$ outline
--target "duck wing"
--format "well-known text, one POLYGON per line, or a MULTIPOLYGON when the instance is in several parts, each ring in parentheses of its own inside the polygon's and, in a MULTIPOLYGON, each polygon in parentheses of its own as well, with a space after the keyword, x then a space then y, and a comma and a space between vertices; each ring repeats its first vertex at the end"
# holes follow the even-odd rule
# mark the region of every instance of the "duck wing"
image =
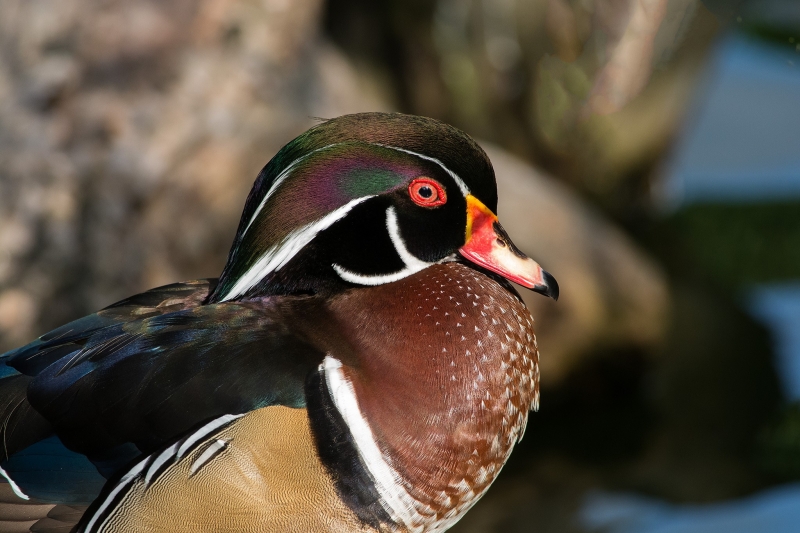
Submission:
POLYGON ((143 453, 150 454, 174 438, 221 416, 241 414, 269 405, 304 406, 303 386, 307 375, 323 359, 323 352, 294 331, 313 304, 312 297, 281 296, 249 301, 202 305, 216 280, 203 280, 161 287, 130 298, 50 332, 26 346, 0 356, 7 367, 0 372, 0 443, 2 473, 20 493, 42 502, 86 504, 97 494, 105 479, 143 453), (52 475, 57 469, 61 488, 52 475))

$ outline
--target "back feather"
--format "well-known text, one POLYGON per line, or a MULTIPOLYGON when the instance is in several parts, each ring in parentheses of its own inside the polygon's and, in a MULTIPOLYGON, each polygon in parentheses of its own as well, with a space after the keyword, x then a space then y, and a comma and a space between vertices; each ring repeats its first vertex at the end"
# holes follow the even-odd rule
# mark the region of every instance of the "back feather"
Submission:
POLYGON ((69 531, 85 505, 95 498, 106 479, 143 453, 148 453, 204 422, 228 414, 238 414, 269 405, 304 406, 304 378, 322 359, 321 351, 291 333, 299 315, 304 315, 308 297, 288 297, 203 305, 217 280, 202 280, 166 286, 137 295, 49 332, 33 342, 0 356, 0 465, 16 486, 0 481, 0 491, 8 501, 0 500, 0 531, 69 531), (24 500, 13 492, 15 488, 30 499, 24 500))

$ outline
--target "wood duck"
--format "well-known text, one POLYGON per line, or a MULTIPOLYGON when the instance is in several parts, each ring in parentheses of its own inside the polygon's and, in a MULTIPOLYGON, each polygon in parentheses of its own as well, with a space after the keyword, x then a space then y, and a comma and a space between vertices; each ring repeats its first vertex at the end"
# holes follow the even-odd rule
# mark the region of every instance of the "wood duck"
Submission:
POLYGON ((494 171, 484 151, 465 133, 435 120, 399 114, 367 113, 322 122, 286 145, 261 171, 247 199, 227 263, 219 278, 179 283, 144 292, 54 330, 27 345, 3 355, 0 387, 1 440, 0 531, 160 532, 373 532, 380 531, 437 532, 447 530, 484 494, 523 435, 529 410, 538 408, 538 356, 533 320, 508 280, 557 299, 556 280, 514 246, 495 215, 497 199, 494 171))

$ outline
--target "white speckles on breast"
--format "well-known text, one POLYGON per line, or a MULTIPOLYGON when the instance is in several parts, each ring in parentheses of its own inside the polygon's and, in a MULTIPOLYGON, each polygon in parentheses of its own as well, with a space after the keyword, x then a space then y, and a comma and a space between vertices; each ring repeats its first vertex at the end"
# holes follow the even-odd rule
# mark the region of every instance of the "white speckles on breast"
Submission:
POLYGON ((403 305, 404 313, 412 315, 398 319, 398 309, 384 304, 393 298, 388 294, 366 314, 372 323, 379 322, 384 335, 366 347, 360 362, 360 374, 352 377, 360 404, 375 433, 381 436, 379 444, 399 474, 406 489, 420 506, 419 513, 429 518, 414 526, 424 531, 436 531, 458 519, 484 493, 496 476, 525 427, 529 410, 538 406, 538 356, 529 312, 512 294, 483 274, 456 262, 433 266, 403 280, 381 287, 388 292, 398 291, 416 296, 403 305), (412 336, 408 333, 407 323, 416 325, 412 336), (424 337, 427 341, 422 346, 415 340, 424 337))

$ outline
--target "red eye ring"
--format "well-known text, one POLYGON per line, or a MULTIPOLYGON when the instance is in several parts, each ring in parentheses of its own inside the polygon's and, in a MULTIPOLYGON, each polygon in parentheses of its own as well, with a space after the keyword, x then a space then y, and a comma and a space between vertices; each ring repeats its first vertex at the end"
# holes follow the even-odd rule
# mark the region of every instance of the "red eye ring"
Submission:
POLYGON ((408 188, 409 195, 416 204, 425 207, 434 207, 442 205, 446 203, 447 199, 445 191, 441 184, 435 180, 427 177, 418 177, 411 181, 408 188))

